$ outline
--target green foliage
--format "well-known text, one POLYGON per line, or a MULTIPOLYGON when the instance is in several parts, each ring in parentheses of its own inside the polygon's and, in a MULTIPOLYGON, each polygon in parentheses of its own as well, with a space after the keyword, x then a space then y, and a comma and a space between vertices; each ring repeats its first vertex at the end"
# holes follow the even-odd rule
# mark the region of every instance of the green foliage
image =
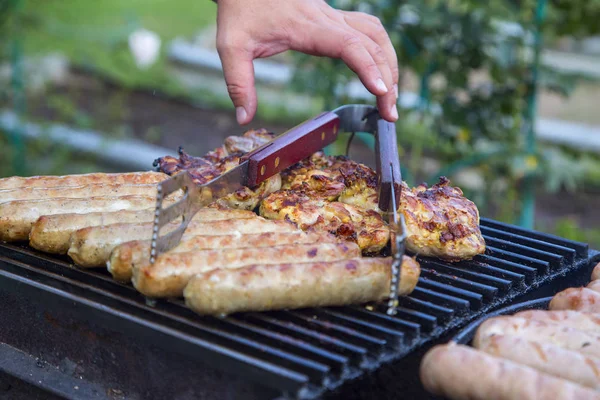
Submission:
MULTIPOLYGON (((364 1, 352 0, 343 2, 348 10, 364 10, 379 17, 389 33, 397 53, 402 76, 412 75, 420 78, 420 102, 415 108, 402 110, 397 128, 404 167, 419 181, 423 176, 421 156, 428 153, 442 164, 442 170, 426 179, 432 181, 440 174, 447 174, 451 177, 465 167, 474 168, 486 183, 485 187, 470 194, 483 210, 494 209, 501 214, 514 214, 520 205, 519 194, 523 189, 527 177, 538 178, 550 192, 565 188, 573 190, 582 182, 587 170, 578 160, 559 149, 535 148, 530 127, 535 111, 535 92, 542 87, 567 97, 582 77, 535 64, 535 44, 542 41, 536 32, 542 32, 546 39, 565 34, 593 33, 598 29, 595 21, 600 15, 599 2, 548 0, 548 18, 543 20, 543 0, 494 0, 490 2, 467 0, 410 0, 364 1), (580 15, 580 9, 586 9, 591 15, 584 17, 580 15), (518 26, 508 25, 502 21, 517 22, 518 26)), ((296 87, 321 97, 329 107, 356 100, 341 96, 339 89, 355 75, 340 60, 315 59, 300 55, 296 87)))
POLYGON ((554 34, 559 36, 568 35, 581 38, 586 36, 597 35, 600 31, 600 26, 597 19, 600 15, 600 0, 551 0, 551 8, 549 17, 546 25, 553 28, 554 34))
POLYGON ((582 229, 575 220, 569 218, 565 218, 558 221, 555 225, 553 232, 554 234, 568 239, 588 243, 593 248, 600 248, 600 229, 582 229))

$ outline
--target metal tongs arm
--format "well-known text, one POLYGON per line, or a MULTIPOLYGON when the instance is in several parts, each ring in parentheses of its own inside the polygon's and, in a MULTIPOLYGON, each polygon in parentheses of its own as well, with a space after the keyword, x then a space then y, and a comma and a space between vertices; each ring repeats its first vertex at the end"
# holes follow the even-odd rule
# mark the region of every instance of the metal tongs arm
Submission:
MULTIPOLYGON (((405 242, 407 235, 404 214, 398 211, 398 207, 399 203, 396 198, 396 192, 392 187, 391 192, 389 208, 387 215, 388 224, 390 228, 390 236, 392 260, 391 269, 391 281, 390 294, 388 304, 387 315, 395 315, 396 309, 398 302, 398 289, 400 285, 401 277, 401 269, 403 258, 405 251, 405 242)), ((391 165, 390 170, 392 178, 394 177, 394 172, 391 165)))
POLYGON ((342 129, 353 134, 348 141, 347 156, 349 151, 351 142, 356 132, 364 132, 373 134, 375 138, 376 168, 378 179, 378 205, 390 227, 391 250, 392 257, 390 291, 387 313, 391 315, 395 314, 398 301, 398 289, 400 285, 402 260, 405 252, 406 229, 404 215, 399 210, 401 198, 402 180, 397 143, 395 124, 384 120, 380 116, 377 108, 366 105, 349 105, 341 107, 333 111, 340 116, 342 129))

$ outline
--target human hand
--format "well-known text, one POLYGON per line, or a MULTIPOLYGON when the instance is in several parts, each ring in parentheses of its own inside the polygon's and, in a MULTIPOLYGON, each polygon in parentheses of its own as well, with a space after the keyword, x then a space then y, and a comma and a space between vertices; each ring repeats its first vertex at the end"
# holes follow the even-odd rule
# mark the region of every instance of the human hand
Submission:
POLYGON ((382 117, 392 123, 398 119, 396 103, 398 95, 398 66, 396 53, 388 35, 378 18, 364 13, 340 11, 331 7, 323 0, 218 0, 217 33, 217 49, 221 60, 229 94, 236 108, 236 116, 239 124, 244 125, 253 120, 257 106, 257 100, 254 78, 253 59, 266 58, 290 49, 312 55, 342 59, 350 69, 354 71, 368 90, 377 97, 377 105, 382 117))

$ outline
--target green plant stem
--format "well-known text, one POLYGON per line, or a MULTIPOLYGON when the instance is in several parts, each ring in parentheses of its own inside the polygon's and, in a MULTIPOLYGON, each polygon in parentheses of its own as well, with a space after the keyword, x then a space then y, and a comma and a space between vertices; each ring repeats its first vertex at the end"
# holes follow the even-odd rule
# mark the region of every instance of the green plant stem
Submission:
MULTIPOLYGON (((526 142, 526 151, 529 156, 534 157, 536 150, 536 144, 535 123, 536 115, 538 75, 540 62, 540 57, 542 46, 542 25, 545 13, 546 0, 537 0, 535 19, 535 29, 534 58, 532 68, 532 78, 529 90, 527 113, 528 127, 526 142)), ((524 180, 523 205, 521 216, 520 225, 529 229, 534 229, 535 211, 535 180, 532 174, 528 174, 524 180)))

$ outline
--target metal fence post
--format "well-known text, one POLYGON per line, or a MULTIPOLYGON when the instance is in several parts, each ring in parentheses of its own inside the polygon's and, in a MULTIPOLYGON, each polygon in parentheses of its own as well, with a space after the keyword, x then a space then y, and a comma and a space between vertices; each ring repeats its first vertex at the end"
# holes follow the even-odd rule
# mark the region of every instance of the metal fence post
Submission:
MULTIPOLYGON (((527 122, 526 145, 527 162, 535 165, 537 164, 536 149, 537 151, 536 140, 535 125, 537 102, 538 78, 540 62, 540 56, 543 44, 542 31, 542 24, 545 17, 546 5, 546 0, 537 0, 534 25, 535 25, 532 72, 532 79, 529 88, 526 115, 527 122)), ((523 228, 534 229, 535 217, 535 177, 529 174, 524 178, 523 206, 519 223, 523 228)))

